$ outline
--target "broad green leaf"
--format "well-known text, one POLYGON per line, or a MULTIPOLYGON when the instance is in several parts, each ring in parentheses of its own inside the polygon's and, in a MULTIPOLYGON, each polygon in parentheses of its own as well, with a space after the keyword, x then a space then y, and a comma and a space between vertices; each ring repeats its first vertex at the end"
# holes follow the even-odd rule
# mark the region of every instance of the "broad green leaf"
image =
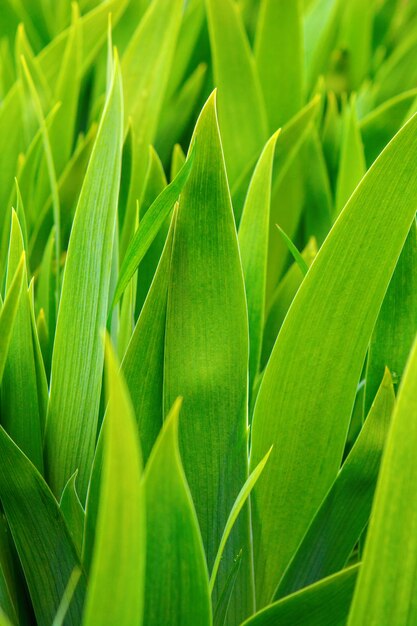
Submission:
POLYGON ((118 302, 123 292, 155 238, 159 230, 167 218, 184 186, 189 177, 194 159, 193 152, 191 154, 175 179, 162 191, 149 208, 140 222, 137 231, 133 237, 127 250, 121 267, 118 281, 113 299, 113 306, 118 302))
POLYGON ((302 108, 304 84, 303 86, 304 54, 300 0, 262 0, 257 25, 255 41, 255 58, 268 116, 270 132, 274 132, 291 118, 302 108))
MULTIPOLYGON (((25 267, 23 273, 23 287, 20 295, 2 381, 1 408, 1 422, 3 426, 23 452, 29 457, 39 470, 43 470, 40 398, 38 394, 36 365, 32 335, 32 326, 30 305, 26 290, 27 272, 25 267)), ((8 265, 6 285, 6 295, 12 284, 13 278, 18 267, 23 253, 23 237, 16 213, 13 210, 8 260, 8 265)))
MULTIPOLYGON (((303 280, 304 276, 297 264, 293 263, 288 270, 278 285, 271 299, 270 305, 267 310, 263 333, 263 337, 261 361, 261 369, 263 369, 266 365, 282 324, 290 306, 303 280)), ((317 245, 315 239, 311 239, 302 253, 303 259, 309 267, 317 254, 317 245)))
POLYGON ((387 370, 365 423, 355 443, 337 477, 319 508, 279 585, 275 593, 275 599, 279 599, 332 574, 344 567, 369 518, 383 450, 395 401, 391 376, 387 370))
POLYGON ((390 370, 397 388, 401 380, 406 364, 417 330, 417 227, 414 220, 386 294, 371 338, 366 372, 365 409, 369 409, 378 387, 378 382, 386 365, 390 370))
MULTIPOLYGON (((52 622, 73 569, 80 566, 78 557, 57 502, 42 477, 26 456, 20 450, 9 437, 4 430, 0 427, 0 446, 2 462, 0 466, 0 497, 22 565, 37 619, 40 624, 48 624, 52 622)), ((69 610, 66 624, 76 626, 80 623, 86 580, 82 575, 69 610)))
POLYGON ((249 476, 238 495, 227 520, 212 569, 209 586, 211 594, 212 593, 220 564, 226 544, 235 523, 252 490, 261 474, 268 460, 271 450, 270 450, 265 457, 249 476))
POLYGON ((146 571, 144 623, 148 626, 158 626, 165 624, 188 626, 209 626, 211 622, 211 609, 207 567, 196 514, 181 462, 178 444, 178 418, 181 401, 177 400, 169 414, 146 467, 144 485, 146 496, 146 571))
POLYGON ((350 104, 346 106, 344 114, 344 119, 339 167, 336 190, 335 211, 337 216, 345 205, 354 190, 364 175, 366 171, 365 155, 355 109, 355 99, 351 99, 350 104))
POLYGON ((173 237, 176 220, 176 212, 174 211, 168 236, 155 276, 149 291, 122 363, 122 369, 130 394, 135 412, 137 417, 143 457, 146 462, 162 426, 163 416, 163 394, 164 350, 166 313, 170 267, 173 237))
POLYGON ((400 94, 385 102, 361 119, 360 124, 360 131, 362 136, 367 163, 369 167, 386 145, 400 128, 406 120, 407 114, 414 101, 417 96, 417 90, 413 89, 400 94))
MULTIPOLYGON (((209 568, 212 567, 229 513, 238 494, 247 477, 247 398, 248 330, 244 286, 236 233, 217 122, 214 92, 205 105, 197 123, 192 141, 195 158, 192 172, 180 198, 172 255, 165 342, 164 403, 166 412, 180 394, 184 399, 180 430, 181 454, 199 520, 209 568)), ((231 606, 231 620, 236 622, 252 610, 248 512, 245 508, 232 532, 219 573, 217 588, 221 589, 234 559, 242 548, 242 563, 231 606)))
POLYGON ((11 281, 7 292, 5 301, 0 308, 0 385, 2 380, 8 354, 9 347, 12 339, 15 320, 19 308, 20 296, 22 289, 23 282, 25 274, 25 264, 26 262, 24 253, 22 253, 22 257, 19 262, 14 275, 11 281))
POLYGON ((55 494, 60 496, 69 477, 78 469, 79 493, 81 501, 85 500, 88 479, 94 451, 100 395, 103 358, 103 347, 99 332, 105 325, 109 288, 111 260, 120 177, 123 119, 122 91, 119 66, 116 60, 112 81, 95 143, 79 199, 72 228, 64 273, 53 354, 50 394, 46 433, 46 463, 48 479, 55 494))
POLYGON ((83 622, 84 626, 101 626, 108 625, 133 626, 142 624, 145 560, 145 500, 141 477, 141 456, 134 414, 126 386, 119 372, 119 367, 108 339, 106 349, 106 385, 108 406, 104 424, 104 444, 99 505, 94 550, 83 622))
POLYGON ((369 626, 370 624, 407 626, 415 623, 417 619, 417 610, 415 581, 416 561, 416 535, 414 530, 417 526, 417 516, 416 497, 414 486, 417 479, 417 466, 415 453, 417 434, 417 406, 415 398, 415 390, 417 383, 417 344, 414 343, 401 386, 384 454, 363 555, 363 566, 356 587, 348 622, 349 626, 369 626))
POLYGON ((232 187, 241 174, 259 155, 268 138, 268 126, 265 108, 256 66, 236 3, 232 0, 206 0, 207 14, 214 70, 214 79, 219 91, 218 98, 219 120, 228 175, 232 187))
POLYGON ((414 195, 417 191, 417 177, 413 176, 414 160, 417 156, 417 116, 414 116, 395 137, 364 177, 336 222, 302 284, 279 333, 260 388, 253 417, 251 466, 255 467, 270 446, 274 444, 274 454, 254 491, 252 513, 256 585, 260 606, 268 602, 279 579, 290 561, 316 510, 334 479, 339 468, 357 385, 371 333, 391 277, 415 213, 414 195))
POLYGON ((287 597, 267 607, 242 624, 242 626, 289 626, 345 626, 358 572, 359 566, 355 565, 287 597))
POLYGON ((264 314, 269 236, 270 208, 273 160, 278 133, 275 133, 267 143, 256 166, 248 191, 238 231, 240 252, 245 281, 249 327, 249 388, 251 391, 259 366, 261 351, 262 334, 264 325, 264 314))
POLYGON ((79 555, 81 555, 82 550, 83 536, 84 530, 85 514, 78 496, 76 486, 76 481, 77 473, 75 472, 73 476, 70 477, 64 489, 59 503, 62 514, 64 517, 71 537, 79 555))

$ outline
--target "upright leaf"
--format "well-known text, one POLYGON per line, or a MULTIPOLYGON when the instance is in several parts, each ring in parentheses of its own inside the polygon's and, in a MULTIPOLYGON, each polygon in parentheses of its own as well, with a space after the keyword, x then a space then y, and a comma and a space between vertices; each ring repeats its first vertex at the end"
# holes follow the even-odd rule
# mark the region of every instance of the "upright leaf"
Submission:
POLYGON ((178 445, 178 415, 181 401, 176 401, 154 448, 145 471, 145 485, 147 516, 145 613, 143 622, 148 626, 159 626, 164 623, 181 626, 209 626, 211 622, 211 608, 208 581, 208 575, 202 541, 192 500, 181 463, 178 445))
POLYGON ((248 310, 250 354, 249 359, 249 389, 251 390, 259 367, 261 348, 262 335, 264 324, 264 310, 269 238, 270 204, 272 177, 272 170, 275 147, 278 134, 274 134, 265 146, 254 172, 249 188, 239 227, 239 244, 244 275, 248 310))
POLYGON ((118 370, 118 366, 108 339, 106 349, 106 385, 108 400, 108 407, 104 424, 104 453, 95 544, 83 622, 83 626, 111 626, 117 623, 121 626, 140 626, 142 621, 145 560, 145 501, 141 477, 141 456, 134 414, 126 386, 118 370))
POLYGON ((356 114, 355 100, 352 98, 350 103, 346 108, 344 115, 344 121, 339 168, 336 191, 336 216, 340 212, 366 171, 365 155, 357 119, 356 114))
POLYGON ((174 212, 168 237, 155 275, 122 363, 122 368, 138 422, 139 432, 144 460, 146 462, 162 426, 163 416, 164 343, 165 339, 166 313, 172 246, 176 217, 174 212))
MULTIPOLYGON (((24 286, 21 291, 2 381, 1 400, 1 421, 2 425, 25 454, 29 457, 39 470, 43 470, 40 399, 38 394, 35 355, 32 339, 32 327, 30 306, 26 288, 27 272, 25 267, 23 280, 24 286)), ((23 253, 23 238, 17 215, 13 211, 8 260, 8 269, 6 287, 9 290, 23 253)))
POLYGON ((103 348, 100 331, 105 325, 109 287, 111 261, 119 186, 122 144, 123 116, 122 92, 120 72, 117 61, 99 129, 78 203, 71 233, 64 274, 53 352, 51 382, 46 433, 46 463, 48 479, 55 494, 59 497, 70 476, 77 468, 81 501, 85 500, 88 478, 93 456, 97 425, 103 361, 103 348))
MULTIPOLYGON (((206 103, 197 123, 193 139, 195 158, 191 175, 181 194, 172 254, 165 345, 164 403, 166 412, 179 395, 185 397, 180 427, 180 446, 185 470, 196 507, 209 567, 211 569, 228 515, 247 476, 247 397, 248 329, 242 270, 216 115, 214 93, 206 103)), ((231 606, 231 621, 241 619, 252 609, 248 514, 246 507, 232 533, 218 577, 220 590, 235 556, 243 549, 242 563, 231 606)))
POLYGON ((414 487, 417 477, 416 447, 417 443, 417 405, 415 397, 415 390, 417 383, 417 343, 414 344, 404 376, 393 417, 377 487, 363 558, 363 566, 356 587, 348 622, 348 626, 363 626, 373 624, 395 624, 399 626, 407 626, 415 623, 417 619, 417 601, 415 572, 417 565, 416 533, 417 523, 417 510, 416 493, 414 487))
POLYGON ((258 156, 268 137, 268 124, 261 89, 253 56, 236 3, 232 0, 206 0, 207 13, 214 70, 215 83, 219 91, 219 119, 227 168, 230 184, 234 184, 244 169, 248 167, 258 156))
POLYGON ((252 513, 256 585, 260 606, 268 602, 275 587, 339 468, 355 394, 370 336, 388 285, 415 213, 414 197, 417 190, 417 178, 414 174, 414 163, 417 156, 417 116, 414 116, 392 141, 363 179, 333 227, 295 298, 282 327, 267 367, 258 396, 253 419, 251 466, 255 467, 270 446, 274 444, 274 454, 254 491, 252 513))

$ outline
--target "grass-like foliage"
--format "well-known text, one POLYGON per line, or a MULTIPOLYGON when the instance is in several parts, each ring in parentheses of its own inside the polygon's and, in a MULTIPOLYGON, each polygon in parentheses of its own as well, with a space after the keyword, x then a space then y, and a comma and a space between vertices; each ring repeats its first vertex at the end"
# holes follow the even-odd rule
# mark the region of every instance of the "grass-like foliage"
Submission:
POLYGON ((417 245, 417 2, 407 0, 0 0, 0 626, 417 626, 417 611, 417 245))

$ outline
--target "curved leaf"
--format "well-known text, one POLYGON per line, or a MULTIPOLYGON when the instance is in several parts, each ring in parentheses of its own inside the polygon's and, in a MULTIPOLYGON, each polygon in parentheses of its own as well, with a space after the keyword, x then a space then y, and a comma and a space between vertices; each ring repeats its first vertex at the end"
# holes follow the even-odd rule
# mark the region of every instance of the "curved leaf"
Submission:
POLYGON ((342 212, 321 249, 295 298, 282 327, 264 375, 254 412, 251 465, 255 466, 273 443, 274 454, 254 491, 252 502, 256 586, 260 605, 268 602, 280 577, 291 559, 316 510, 335 477, 341 460, 357 385, 372 330, 388 285, 415 213, 415 195, 417 191, 417 178, 414 174, 414 164, 417 157, 417 116, 414 116, 391 142, 368 172, 342 212))

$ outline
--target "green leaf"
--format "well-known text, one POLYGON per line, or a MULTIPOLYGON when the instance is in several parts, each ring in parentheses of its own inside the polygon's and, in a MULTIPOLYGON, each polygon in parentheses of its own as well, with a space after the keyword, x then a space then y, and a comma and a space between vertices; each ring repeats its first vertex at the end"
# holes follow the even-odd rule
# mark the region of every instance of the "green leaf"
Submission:
POLYGON ((126 253, 121 267, 118 281, 113 299, 113 307, 118 302, 130 280, 134 274, 156 236, 159 230, 167 218, 173 206, 176 201, 189 177, 194 159, 193 152, 191 154, 177 176, 158 196, 146 212, 132 240, 126 253))
MULTIPOLYGON (((2 462, 0 466, 0 496, 25 575, 37 619, 40 624, 48 624, 52 622, 74 567, 80 567, 78 557, 57 502, 42 477, 29 460, 13 442, 2 428, 0 428, 0 447, 2 462)), ((67 620, 68 626, 77 626, 80 622, 86 581, 82 575, 69 610, 67 620)))
POLYGON ((215 607, 213 617, 213 626, 223 626, 225 625, 230 602, 236 582, 237 576, 240 568, 242 553, 241 551, 235 559, 228 576, 226 582, 215 607))
POLYGON ((304 276, 307 274, 309 268, 302 255, 296 246, 290 238, 278 224, 276 226, 281 236, 293 258, 296 263, 304 276))
POLYGON ((344 114, 344 118, 339 169, 337 181, 335 207, 336 215, 338 215, 364 175, 366 171, 365 155, 360 132, 356 115, 356 108, 354 97, 346 107, 344 114))
POLYGON ((323 243, 332 225, 333 207, 333 202, 328 169, 325 161, 322 143, 316 130, 312 129, 302 147, 302 154, 301 159, 303 164, 306 164, 304 179, 304 209, 305 231, 305 240, 308 241, 311 237, 315 238, 319 246, 323 243))
POLYGON ((79 199, 72 228, 63 279, 62 292, 58 316, 52 362, 52 370, 46 434, 46 462, 48 479, 55 494, 59 497, 69 477, 78 469, 79 491, 81 501, 85 500, 88 479, 94 451, 100 395, 103 358, 103 347, 99 332, 105 325, 110 277, 111 255, 113 244, 120 176, 123 117, 122 91, 119 67, 116 60, 114 74, 97 136, 79 199), (79 367, 82 362, 88 367, 79 367))
POLYGON ((300 0, 262 0, 260 7, 255 40, 255 59, 265 101, 268 116, 270 133, 274 131, 284 124, 301 109, 303 102, 303 78, 304 62, 303 39, 300 0))
POLYGON ((138 421, 139 432, 144 460, 146 462, 162 426, 163 416, 163 395, 164 351, 166 314, 172 245, 176 220, 176 211, 174 211, 168 236, 156 273, 143 307, 122 363, 122 370, 127 384, 138 421))
POLYGON ((304 19, 304 43, 306 54, 305 60, 306 70, 306 80, 307 94, 311 91, 320 74, 325 72, 329 59, 330 53, 336 42, 338 27, 340 20, 341 8, 345 6, 342 0, 317 0, 309 6, 304 19))
POLYGON ((414 220, 397 264, 396 268, 384 299, 370 342, 366 372, 365 409, 369 409, 378 387, 378 382, 386 366, 391 370, 396 389, 401 381, 406 364, 417 330, 417 227, 414 220))
MULTIPOLYGON (((166 412, 179 395, 185 397, 179 434, 182 458, 199 520, 209 568, 213 566, 218 547, 229 513, 238 494, 247 477, 247 395, 248 331, 244 285, 236 232, 222 152, 213 93, 205 105, 197 123, 193 138, 195 154, 193 170, 180 198, 172 255, 165 344, 164 403, 166 412)), ((232 531, 218 577, 218 589, 222 588, 234 558, 243 548, 242 563, 231 606, 231 621, 243 618, 252 609, 248 512, 246 508, 232 531)))
POLYGON ((145 500, 141 477, 141 456, 134 414, 126 386, 122 378, 109 339, 106 345, 106 385, 108 406, 104 424, 104 444, 99 505, 94 550, 83 622, 84 626, 101 626, 108 625, 133 626, 142 624, 145 559, 145 500))
POLYGON ((261 348, 262 335, 264 324, 264 311, 269 234, 271 185, 272 181, 272 169, 276 142, 279 134, 277 131, 267 143, 256 166, 248 191, 239 227, 239 245, 245 282, 249 324, 250 351, 249 364, 249 389, 251 390, 259 367, 261 348))
POLYGON ((314 514, 336 475, 342 455, 352 407, 370 336, 384 296, 415 213, 414 195, 417 191, 417 178, 413 176, 414 160, 417 156, 417 115, 396 136, 365 176, 339 217, 320 251, 295 298, 282 327, 267 366, 258 396, 253 418, 251 467, 255 466, 273 443, 275 452, 253 494, 253 529, 256 584, 260 606, 268 602, 279 579, 292 557, 314 514))
POLYGON ((171 181, 176 177, 180 170, 183 166, 186 160, 186 157, 184 153, 180 144, 175 144, 172 152, 172 156, 170 176, 171 181))
POLYGON ((14 325, 19 306, 20 296, 22 289, 23 281, 25 273, 25 256, 22 252, 22 256, 17 267, 8 289, 4 303, 0 308, 0 385, 2 380, 8 354, 9 347, 12 339, 14 325))
POLYGON ((232 187, 242 173, 258 156, 268 138, 268 123, 256 66, 236 3, 232 0, 206 0, 207 15, 214 71, 215 83, 219 90, 218 99, 219 120, 228 175, 232 187))
MULTIPOLYGON (((282 324, 290 306, 302 282, 304 276, 297 264, 293 263, 288 270, 278 285, 272 297, 267 311, 263 334, 262 352, 261 361, 261 369, 263 369, 266 365, 282 324)), ((317 245, 315 239, 310 239, 302 254, 304 260, 309 267, 317 254, 317 245)))
POLYGON ((371 0, 365 4, 360 0, 350 0, 350 2, 343 7, 339 38, 342 49, 348 51, 348 71, 349 87, 353 90, 358 89, 362 82, 369 73, 371 69, 374 17, 376 12, 375 7, 376 3, 375 0, 371 0))
POLYGON ((173 58, 182 15, 182 0, 157 0, 150 4, 131 39, 122 59, 122 72, 124 83, 124 95, 126 116, 125 123, 126 129, 130 117, 133 131, 132 160, 132 172, 127 211, 123 225, 121 247, 121 257, 122 259, 133 232, 136 204, 141 199, 148 163, 149 145, 154 143, 157 128, 173 58))
MULTIPOLYGON (((1 409, 1 421, 3 426, 23 452, 29 457, 39 470, 43 471, 41 420, 41 407, 38 393, 36 365, 32 333, 31 309, 26 290, 27 272, 25 267, 23 273, 23 286, 20 296, 2 380, 1 409)), ((13 210, 8 260, 6 287, 6 295, 11 286, 13 278, 21 260, 23 251, 23 237, 16 213, 13 210)))
POLYGON ((201 95, 207 72, 207 65, 202 63, 194 71, 184 84, 179 92, 175 95, 162 116, 160 121, 156 143, 157 149, 164 163, 168 161, 171 150, 176 141, 180 141, 191 121, 194 121, 193 117, 196 111, 196 106, 201 103, 201 95))
POLYGON ((192 500, 181 463, 178 445, 178 417, 181 401, 177 400, 166 420, 162 431, 155 445, 145 471, 146 515, 147 538, 146 543, 146 582, 144 623, 148 626, 157 626, 176 623, 182 626, 209 626, 211 622, 211 609, 207 570, 202 541, 192 500))
POLYGON ((368 531, 363 559, 363 567, 356 587, 348 622, 349 626, 363 626, 371 624, 392 624, 405 625, 416 623, 417 615, 415 574, 416 568, 416 536, 413 531, 417 524, 416 492, 414 488, 417 477, 417 466, 415 453, 417 437, 417 404, 415 398, 415 390, 417 383, 417 344, 414 343, 401 386, 384 454, 368 531))
POLYGON ((368 416, 356 441, 334 482, 318 510, 292 560, 277 588, 275 599, 283 597, 336 572, 344 567, 369 518, 383 450, 395 401, 391 377, 387 369, 368 416))
POLYGON ((287 597, 267 607, 245 622, 243 626, 302 626, 345 626, 358 572, 359 566, 355 565, 287 597))
POLYGON ((72 600, 80 578, 82 572, 77 566, 72 572, 62 598, 56 614, 53 621, 52 626, 63 626, 70 605, 72 600))
POLYGON ((210 593, 212 593, 217 574, 224 551, 227 542, 234 525, 251 492, 262 472, 268 460, 271 450, 270 450, 264 458, 249 476, 238 495, 238 496, 233 506, 225 526, 213 566, 210 578, 210 593))
POLYGON ((400 94, 385 102, 361 119, 360 124, 360 130, 363 140, 367 164, 370 166, 382 150, 400 128, 406 120, 406 116, 417 96, 417 89, 413 89, 400 94))
POLYGON ((62 493, 59 505, 68 527, 71 537, 79 555, 81 555, 82 550, 83 536, 84 530, 85 514, 79 499, 76 488, 76 482, 77 472, 75 472, 68 481, 62 493))
MULTIPOLYGON (((170 213, 168 215, 156 234, 154 239, 139 265, 136 280, 134 275, 131 280, 131 284, 136 281, 136 295, 135 312, 139 313, 141 310, 150 286, 164 246, 170 223, 170 213)), ((144 191, 141 203, 139 209, 139 223, 142 221, 145 214, 150 207, 167 185, 167 181, 164 169, 158 154, 155 149, 151 146, 147 173, 144 187, 144 191)))

